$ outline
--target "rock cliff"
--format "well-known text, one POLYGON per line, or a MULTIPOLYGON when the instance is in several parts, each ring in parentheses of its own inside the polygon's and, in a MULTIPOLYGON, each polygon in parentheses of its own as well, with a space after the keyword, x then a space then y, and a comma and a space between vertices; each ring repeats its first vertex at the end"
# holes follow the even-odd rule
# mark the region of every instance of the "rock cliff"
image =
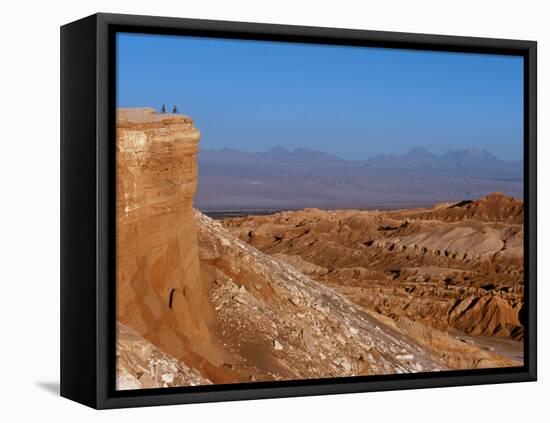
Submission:
POLYGON ((198 150, 200 134, 189 117, 181 115, 160 115, 149 109, 121 109, 117 115, 116 160, 117 270, 117 319, 165 352, 198 368, 208 378, 212 362, 221 361, 223 356, 212 337, 213 312, 208 296, 208 287, 201 284, 196 233, 192 203, 197 183, 197 169, 196 154, 198 150))

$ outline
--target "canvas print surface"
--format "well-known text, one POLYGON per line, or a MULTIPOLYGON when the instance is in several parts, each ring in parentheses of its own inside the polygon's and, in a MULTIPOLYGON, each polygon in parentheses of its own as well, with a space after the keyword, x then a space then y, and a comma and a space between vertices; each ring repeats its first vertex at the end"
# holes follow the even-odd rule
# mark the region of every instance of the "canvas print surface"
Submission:
POLYGON ((524 329, 523 61, 521 57, 405 50, 119 33, 117 37, 116 204, 116 386, 118 390, 381 375, 522 366, 524 329))

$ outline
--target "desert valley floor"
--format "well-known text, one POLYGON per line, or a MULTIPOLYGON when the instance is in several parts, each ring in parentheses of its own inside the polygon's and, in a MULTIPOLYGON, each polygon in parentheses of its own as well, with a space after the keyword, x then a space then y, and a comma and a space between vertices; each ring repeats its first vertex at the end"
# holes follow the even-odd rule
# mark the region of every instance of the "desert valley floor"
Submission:
POLYGON ((523 364, 523 201, 496 192, 478 200, 438 204, 430 208, 382 211, 304 209, 264 215, 251 215, 214 220, 192 207, 197 181, 196 157, 199 135, 190 118, 180 115, 158 115, 148 109, 119 110, 117 136, 117 389, 126 389, 351 376, 519 366, 523 364))

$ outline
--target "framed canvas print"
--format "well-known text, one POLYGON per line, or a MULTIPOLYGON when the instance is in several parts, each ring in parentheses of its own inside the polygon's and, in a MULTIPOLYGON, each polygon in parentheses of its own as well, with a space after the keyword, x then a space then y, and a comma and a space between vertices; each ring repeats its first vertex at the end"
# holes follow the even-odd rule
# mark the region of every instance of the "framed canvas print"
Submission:
POLYGON ((105 408, 526 381, 536 380, 536 42, 106 14, 97 14, 61 27, 61 192, 61 395, 96 408, 105 408))

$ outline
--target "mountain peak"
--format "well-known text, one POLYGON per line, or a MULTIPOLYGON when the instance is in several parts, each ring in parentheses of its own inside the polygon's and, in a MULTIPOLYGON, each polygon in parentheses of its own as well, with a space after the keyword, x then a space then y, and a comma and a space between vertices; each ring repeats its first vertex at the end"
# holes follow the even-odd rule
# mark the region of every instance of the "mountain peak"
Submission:
POLYGON ((408 156, 421 157, 433 157, 433 153, 432 155, 426 148, 420 146, 412 149, 407 153, 408 156))
POLYGON ((322 163, 345 163, 346 161, 331 154, 321 151, 305 147, 298 147, 292 150, 280 145, 278 145, 263 153, 257 153, 257 156, 265 159, 288 162, 296 162, 317 164, 322 163))
POLYGON ((291 152, 287 148, 281 145, 276 145, 268 151, 268 153, 283 154, 288 154, 291 152))
POLYGON ((464 150, 464 153, 473 156, 480 156, 488 154, 490 154, 485 150, 477 148, 470 148, 464 150))
POLYGON ((309 148, 303 147, 297 147, 299 148, 295 148, 293 152, 295 154, 300 154, 316 152, 317 151, 309 148))
POLYGON ((468 149, 450 151, 443 155, 442 159, 458 167, 479 166, 485 166, 493 164, 500 163, 499 159, 491 153, 485 150, 476 148, 472 148, 468 149))

